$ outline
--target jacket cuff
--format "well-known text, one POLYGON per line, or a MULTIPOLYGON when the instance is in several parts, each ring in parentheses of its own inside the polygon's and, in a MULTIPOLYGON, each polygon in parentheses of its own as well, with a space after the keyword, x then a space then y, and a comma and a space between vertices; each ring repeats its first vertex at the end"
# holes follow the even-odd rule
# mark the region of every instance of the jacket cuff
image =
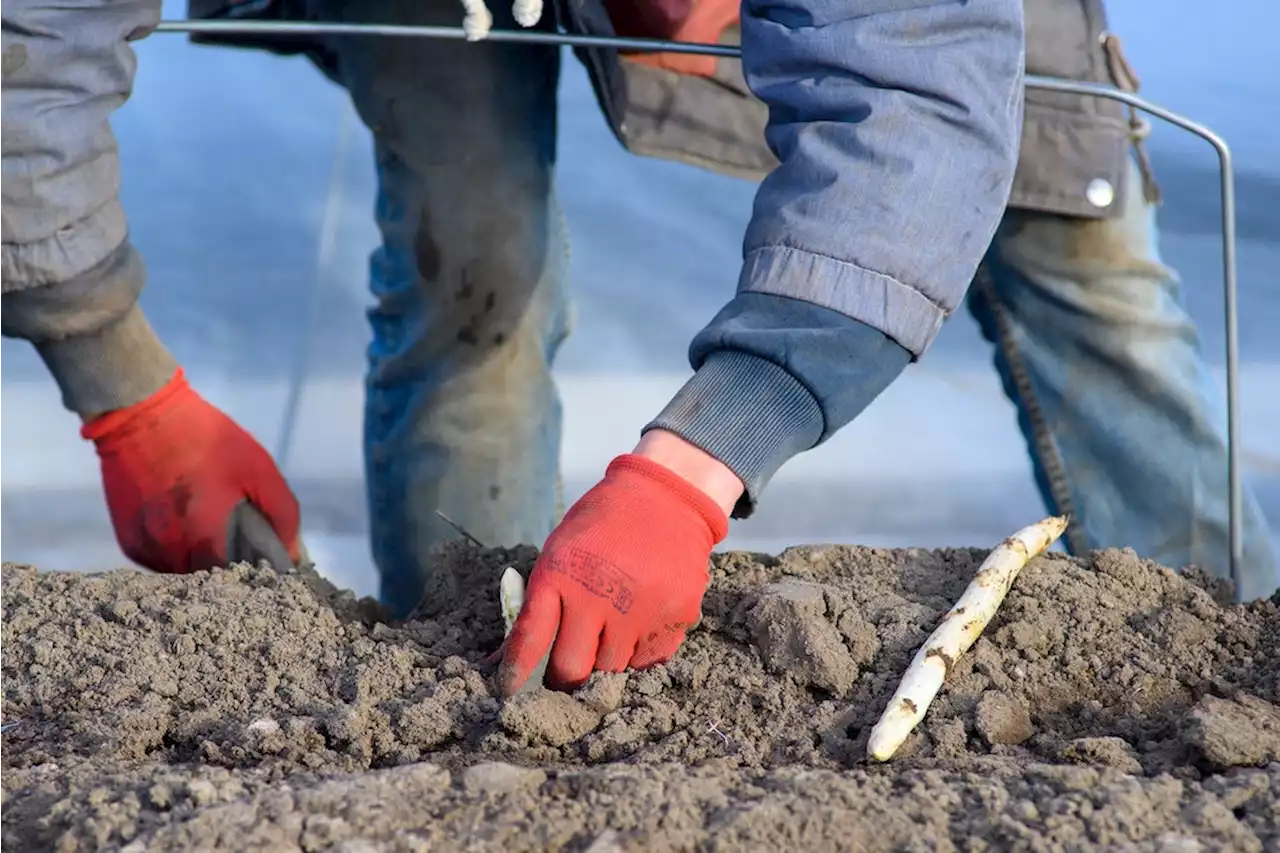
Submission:
POLYGON ((662 429, 675 433, 726 465, 743 481, 746 490, 731 516, 744 519, 753 512, 761 490, 788 459, 815 446, 824 432, 824 418, 821 407, 812 394, 785 369, 765 359, 739 351, 726 349, 711 353, 663 411, 643 430, 662 429))
POLYGON ((87 421, 103 413, 127 407, 146 399, 166 384, 177 373, 177 362, 160 341, 141 310, 135 305, 118 321, 90 334, 36 344, 36 348, 60 388, 64 405, 87 421))
POLYGON ((830 309, 877 330, 906 349, 915 361, 919 359, 939 334, 948 312, 919 290, 889 276, 843 261, 788 247, 767 246, 750 251, 740 274, 738 293, 751 292, 792 298, 830 309))
POLYGON ((31 341, 60 388, 64 405, 86 419, 142 401, 163 386, 175 373, 178 365, 158 338, 137 303, 147 273, 141 259, 127 240, 94 267, 71 279, 3 294, 3 335, 31 341))

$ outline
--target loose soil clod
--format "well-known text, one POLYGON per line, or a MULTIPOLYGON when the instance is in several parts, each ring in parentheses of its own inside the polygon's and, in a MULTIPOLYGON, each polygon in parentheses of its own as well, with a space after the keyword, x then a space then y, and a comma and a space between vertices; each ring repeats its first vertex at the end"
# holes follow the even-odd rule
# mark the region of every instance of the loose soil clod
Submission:
POLYGON ((452 546, 439 554, 430 604, 402 627, 379 624, 373 608, 301 574, 281 575, 246 566, 191 576, 41 574, 15 565, 3 568, 3 719, 23 721, 2 741, 4 850, 242 851, 525 850, 989 850, 1262 851, 1280 848, 1280 600, 1222 607, 1220 592, 1194 572, 1187 579, 1124 552, 1099 552, 1082 561, 1050 553, 1026 568, 982 638, 956 663, 927 717, 888 766, 866 762, 866 739, 915 651, 968 583, 985 552, 801 547, 775 557, 718 555, 701 622, 675 661, 645 672, 596 677, 573 697, 538 690, 501 704, 487 659, 505 632, 495 593, 505 565, 529 572, 535 553, 452 546))

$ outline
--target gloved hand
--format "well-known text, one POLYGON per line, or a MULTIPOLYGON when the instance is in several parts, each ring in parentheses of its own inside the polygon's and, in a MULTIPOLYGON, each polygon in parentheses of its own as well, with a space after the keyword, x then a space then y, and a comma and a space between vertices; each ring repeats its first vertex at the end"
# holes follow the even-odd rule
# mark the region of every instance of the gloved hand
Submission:
POLYGON ((81 436, 94 442, 100 461, 107 504, 119 544, 128 558, 159 573, 185 573, 224 565, 239 560, 267 559, 276 567, 299 561, 299 505, 267 451, 236 423, 193 391, 180 369, 166 385, 145 401, 97 417, 83 427, 81 436))
POLYGON ((712 548, 727 535, 728 517, 715 501, 668 468, 638 455, 623 455, 611 462, 603 480, 581 498, 549 537, 530 577, 523 609, 508 638, 499 677, 503 695, 511 695, 523 685, 554 641, 546 676, 551 687, 572 687, 586 681, 593 669, 618 672, 628 667, 641 668, 670 659, 684 640, 686 630, 700 620, 702 599, 709 581, 708 565, 712 548))

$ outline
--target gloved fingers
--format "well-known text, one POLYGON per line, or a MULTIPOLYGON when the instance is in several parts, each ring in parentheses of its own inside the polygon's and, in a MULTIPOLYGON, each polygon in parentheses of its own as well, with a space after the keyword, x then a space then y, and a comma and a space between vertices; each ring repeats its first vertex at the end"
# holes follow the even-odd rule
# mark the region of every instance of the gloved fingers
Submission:
POLYGON ((657 626, 651 633, 641 639, 630 661, 630 668, 643 669, 668 660, 673 657, 685 639, 685 629, 683 625, 657 626))
POLYGON ((264 560, 277 570, 295 567, 295 557, 289 551, 265 516, 247 501, 241 501, 233 510, 228 520, 227 539, 227 561, 255 564, 264 560))
POLYGON ((624 629, 614 622, 606 622, 599 644, 599 649, 596 655, 595 669, 605 672, 623 672, 636 652, 637 640, 634 631, 624 629))
POLYGON ((184 546, 184 521, 166 494, 158 498, 143 502, 137 509, 136 514, 120 518, 112 510, 112 519, 118 541, 124 554, 132 561, 152 571, 164 574, 185 574, 199 569, 184 546))
POLYGON ((284 549, 290 565, 297 565, 301 562, 303 549, 300 531, 300 510, 296 499, 285 486, 285 496, 269 502, 251 498, 252 504, 264 519, 284 549))
POLYGON ((498 674, 500 690, 504 696, 514 695, 523 685, 551 647, 560 625, 562 605, 559 593, 551 589, 546 590, 535 584, 531 588, 520 614, 505 642, 506 651, 498 674))
POLYGON ((562 614, 558 634, 555 640, 547 670, 547 685, 561 689, 573 689, 586 682, 594 668, 604 626, 601 618, 588 611, 575 613, 567 607, 562 614))
MULTIPOLYGON (((296 565, 301 557, 300 520, 300 507, 297 499, 272 459, 265 449, 258 447, 259 460, 242 474, 240 481, 246 485, 245 493, 256 509, 265 519, 287 551, 290 565, 296 565)), ((246 435, 246 440, 254 440, 246 435)))
POLYGON ((172 559, 162 549, 158 543, 143 536, 131 535, 117 532, 117 541, 123 553, 129 560, 146 569, 161 574, 184 574, 198 570, 200 566, 195 566, 172 559))

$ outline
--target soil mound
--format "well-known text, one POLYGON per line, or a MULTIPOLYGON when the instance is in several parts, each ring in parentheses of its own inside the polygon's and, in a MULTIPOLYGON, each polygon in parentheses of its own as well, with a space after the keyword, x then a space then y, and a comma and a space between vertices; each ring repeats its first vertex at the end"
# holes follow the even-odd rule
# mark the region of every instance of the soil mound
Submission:
POLYGON ((543 690, 500 703, 486 658, 502 641, 496 582, 504 565, 529 572, 536 552, 450 547, 440 552, 429 606, 404 624, 383 625, 375 608, 308 576, 242 566, 200 575, 165 577, 126 571, 90 576, 3 567, 3 700, 3 808, 4 850, 376 851, 381 850, 654 850, 991 850, 1260 851, 1280 849, 1280 596, 1246 606, 1221 606, 1221 589, 1115 550, 1080 559, 1048 554, 1026 568, 981 640, 957 664, 921 727, 888 766, 865 762, 865 740, 912 656, 986 555, 983 551, 799 547, 775 557, 737 553, 716 557, 702 623, 673 662, 647 671, 595 678, 573 696, 543 690))

